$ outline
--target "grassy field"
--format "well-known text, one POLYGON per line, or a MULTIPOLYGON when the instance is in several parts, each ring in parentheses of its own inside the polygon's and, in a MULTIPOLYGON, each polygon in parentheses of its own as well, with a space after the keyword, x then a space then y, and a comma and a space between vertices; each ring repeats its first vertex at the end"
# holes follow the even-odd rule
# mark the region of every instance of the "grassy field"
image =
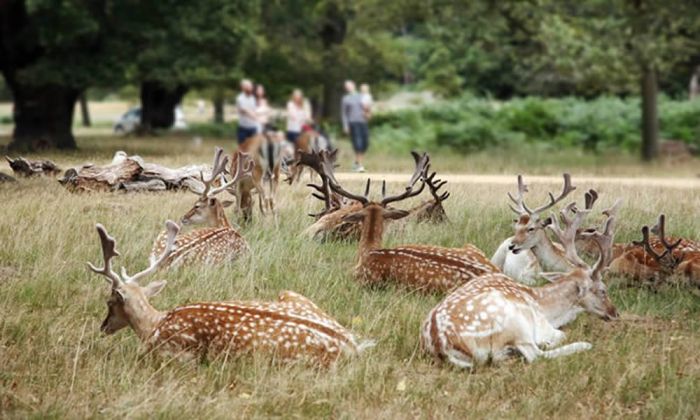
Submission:
MULTIPOLYGON (((227 363, 191 364, 140 357, 143 351, 134 333, 126 329, 113 336, 101 336, 98 328, 106 312, 107 287, 104 280, 86 270, 85 261, 99 261, 100 251, 94 224, 101 221, 118 241, 119 262, 133 271, 144 268, 152 242, 168 217, 177 220, 192 204, 195 196, 188 193, 71 195, 52 179, 37 179, 0 187, 0 417, 105 417, 160 418, 303 417, 372 418, 515 417, 605 418, 614 417, 692 418, 700 411, 700 298, 683 286, 669 286, 660 292, 611 286, 611 295, 623 318, 609 324, 584 314, 565 329, 569 341, 591 341, 591 352, 529 365, 517 360, 495 367, 482 367, 471 373, 436 364, 418 346, 418 330, 425 315, 441 297, 413 295, 395 287, 372 291, 358 286, 351 277, 357 244, 309 242, 298 235, 312 220, 304 214, 319 207, 303 185, 280 187, 278 218, 256 216, 254 223, 242 229, 253 250, 252 260, 217 268, 189 268, 157 275, 170 283, 153 304, 160 310, 195 301, 238 299, 274 299, 281 290, 294 290, 307 296, 361 337, 377 339, 378 345, 357 359, 345 360, 327 372, 300 366, 280 367, 263 358, 247 358, 227 363)), ((445 204, 452 223, 440 226, 406 224, 387 231, 385 244, 422 243, 452 246, 474 243, 490 255, 509 233, 511 216, 504 193, 510 188, 500 185, 447 185, 452 195, 445 204)), ((580 184, 577 199, 585 188, 599 187, 602 207, 622 196, 625 200, 618 237, 621 242, 637 238, 640 225, 652 222, 661 210, 669 216, 669 232, 700 240, 700 190, 580 184)), ((692 175, 692 168, 639 167, 630 158, 621 169, 612 162, 593 166, 589 161, 563 160, 555 153, 535 159, 543 166, 526 170, 531 158, 434 156, 434 169, 453 172, 526 173, 556 174, 571 163, 574 173, 603 173, 692 175)), ((170 166, 209 161, 214 142, 196 143, 187 138, 129 139, 80 139, 81 152, 48 155, 65 167, 88 160, 106 162, 117 147, 170 166)), ((368 166, 396 171, 411 167, 410 156, 374 156, 368 166)), ((543 198, 545 185, 531 185, 533 199, 543 198)))

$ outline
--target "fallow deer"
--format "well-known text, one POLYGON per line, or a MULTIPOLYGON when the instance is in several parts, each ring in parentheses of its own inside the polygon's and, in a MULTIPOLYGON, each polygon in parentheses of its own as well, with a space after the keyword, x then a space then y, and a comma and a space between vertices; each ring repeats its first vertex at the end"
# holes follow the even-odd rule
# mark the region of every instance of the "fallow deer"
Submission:
POLYGON ((692 284, 700 286, 700 243, 681 238, 667 237, 665 230, 665 214, 660 214, 657 223, 651 230, 647 225, 642 228, 642 240, 623 247, 614 258, 609 268, 610 273, 626 277, 636 281, 657 283, 671 276, 685 277, 692 284), (650 232, 656 234, 656 238, 650 238, 650 232))
POLYGON ((436 179, 436 172, 433 172, 425 178, 425 182, 433 198, 425 201, 410 210, 410 218, 419 222, 424 222, 441 223, 449 220, 442 204, 450 195, 449 191, 440 193, 439 190, 448 182, 444 180, 436 179))
MULTIPOLYGON (((198 228, 178 236, 175 243, 176 248, 163 263, 163 267, 174 267, 196 263, 210 264, 215 265, 235 260, 249 251, 249 246, 237 229, 232 226, 227 217, 224 209, 230 205, 229 201, 220 201, 216 196, 236 183, 242 178, 249 177, 252 169, 252 160, 247 154, 236 152, 236 166, 231 180, 225 181, 220 186, 213 186, 217 179, 225 170, 228 161, 228 157, 223 156, 223 150, 217 147, 215 152, 212 172, 208 180, 202 175, 203 188, 199 193, 199 197, 192 208, 181 218, 181 225, 194 225, 203 224, 207 227, 198 228)), ((167 232, 162 232, 155 241, 150 257, 153 262, 165 249, 167 232)))
POLYGON ((116 243, 101 224, 96 225, 102 248, 104 265, 101 269, 88 262, 91 271, 106 277, 111 287, 111 295, 108 301, 108 314, 101 327, 102 333, 112 334, 127 326, 131 327, 150 352, 186 359, 236 356, 256 352, 270 353, 283 361, 302 359, 325 366, 331 363, 343 355, 354 355, 371 346, 372 342, 359 342, 351 333, 304 296, 290 291, 282 292, 276 301, 235 301, 195 303, 181 306, 166 312, 156 310, 148 300, 162 290, 167 282, 157 281, 141 287, 139 280, 156 271, 169 257, 175 249, 175 240, 179 227, 170 220, 166 224, 167 240, 163 253, 143 271, 129 277, 123 267, 120 275, 111 269, 112 259, 117 256, 116 243))
POLYGON ((613 240, 614 217, 607 218, 602 231, 582 233, 597 243, 599 258, 591 268, 576 255, 575 240, 577 228, 589 210, 584 209, 577 212, 571 219, 563 209, 560 217, 565 226, 563 231, 555 220, 550 226, 563 243, 566 255, 575 267, 567 273, 551 273, 547 275, 552 283, 536 288, 520 284, 502 273, 488 274, 474 280, 457 289, 430 311, 421 330, 421 341, 424 348, 437 359, 446 360, 460 368, 470 368, 491 360, 496 363, 506 359, 514 350, 521 354, 527 362, 532 362, 539 357, 554 358, 589 349, 591 345, 585 342, 572 343, 555 348, 564 340, 566 334, 558 328, 576 319, 579 313, 585 311, 611 321, 619 316, 607 293, 607 289, 601 278, 610 260, 610 250, 613 240), (552 348, 545 351, 542 347, 552 348))
MULTIPOLYGON (((276 132, 266 132, 249 138, 238 146, 238 150, 253 157, 254 166, 251 175, 241 180, 232 191, 237 197, 238 208, 242 213, 244 222, 252 220, 253 203, 252 194, 254 189, 257 193, 260 211, 263 215, 268 210, 274 213, 275 209, 275 197, 280 178, 281 158, 281 151, 283 139, 276 132), (266 180, 268 184, 268 189, 263 185, 266 180)), ((235 153, 230 161, 233 169, 237 164, 237 157, 235 153)))
POLYGON ((445 292, 483 274, 499 271, 480 250, 472 245, 467 245, 463 248, 448 248, 425 245, 407 245, 386 249, 381 248, 384 225, 385 220, 399 219, 408 215, 407 211, 390 208, 388 205, 420 194, 424 187, 425 173, 430 161, 426 153, 416 159, 416 167, 413 175, 401 195, 386 196, 386 182, 382 186, 382 200, 378 202, 368 200, 370 181, 368 179, 364 195, 357 195, 349 192, 341 187, 333 176, 329 176, 329 186, 335 192, 352 200, 362 203, 362 208, 345 216, 342 220, 361 223, 362 232, 359 245, 358 260, 355 270, 355 278, 362 283, 372 285, 392 281, 404 286, 424 292, 445 292), (413 188, 420 179, 422 184, 419 189, 413 188))
MULTIPOLYGON (((524 196, 528 189, 521 175, 518 175, 518 191, 515 197, 508 192, 508 196, 515 205, 508 206, 519 216, 514 221, 514 236, 506 239, 498 248, 490 260, 507 275, 513 279, 522 283, 529 284, 535 283, 544 266, 546 270, 555 271, 568 271, 573 265, 565 258, 562 248, 553 243, 546 234, 545 229, 551 222, 551 218, 541 218, 541 214, 553 207, 577 188, 571 184, 571 178, 569 174, 563 174, 564 184, 561 192, 556 198, 550 191, 548 203, 531 210, 524 202, 524 196)), ((597 194, 593 189, 586 193, 587 207, 595 201, 597 194)))

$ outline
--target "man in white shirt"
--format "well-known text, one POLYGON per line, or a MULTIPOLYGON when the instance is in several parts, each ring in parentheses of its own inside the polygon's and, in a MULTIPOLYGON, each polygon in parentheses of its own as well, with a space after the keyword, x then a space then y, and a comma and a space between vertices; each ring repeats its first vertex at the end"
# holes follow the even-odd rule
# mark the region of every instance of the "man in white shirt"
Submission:
POLYGON ((243 79, 240 84, 241 92, 236 99, 236 109, 238 118, 237 137, 238 144, 242 143, 247 139, 253 136, 257 133, 258 124, 256 112, 257 106, 255 97, 253 93, 253 85, 251 81, 247 79, 243 79))

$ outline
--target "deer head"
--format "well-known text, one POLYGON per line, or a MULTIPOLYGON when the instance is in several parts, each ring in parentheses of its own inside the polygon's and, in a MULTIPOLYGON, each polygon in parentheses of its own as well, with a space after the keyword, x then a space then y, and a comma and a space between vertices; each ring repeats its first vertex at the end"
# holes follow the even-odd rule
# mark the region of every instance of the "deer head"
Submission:
POLYGON ((577 210, 573 204, 561 210, 559 219, 563 225, 563 228, 553 216, 552 221, 548 226, 564 247, 566 257, 575 268, 568 273, 543 273, 544 277, 553 282, 570 281, 576 284, 578 295, 578 304, 586 311, 607 320, 612 320, 618 318, 618 313, 615 307, 608 297, 607 288, 603 281, 603 275, 612 259, 612 254, 611 250, 614 239, 615 216, 608 216, 601 229, 588 229, 577 234, 593 242, 598 250, 598 259, 593 265, 589 265, 578 256, 575 245, 577 232, 584 219, 591 209, 593 199, 586 197, 586 208, 577 210))
POLYGON ((231 201, 221 201, 215 197, 216 195, 229 188, 243 178, 250 176, 253 166, 252 158, 248 154, 239 151, 235 153, 236 158, 234 163, 235 169, 231 180, 227 181, 223 174, 228 163, 228 157, 223 155, 223 150, 217 147, 215 151, 212 172, 208 179, 204 178, 203 174, 199 174, 204 187, 199 193, 199 197, 192 208, 181 218, 181 224, 185 225, 196 224, 205 224, 217 226, 222 225, 229 225, 228 220, 224 213, 224 208, 229 206, 234 203, 231 201), (214 182, 220 177, 222 178, 221 185, 214 187, 214 182))
MULTIPOLYGON (((553 193, 549 192, 549 202, 541 206, 531 210, 524 202, 524 196, 528 191, 528 186, 524 183, 522 175, 518 175, 518 193, 514 196, 508 192, 508 197, 515 204, 508 207, 519 216, 514 221, 514 234, 509 249, 516 254, 524 250, 531 249, 543 240, 547 240, 544 229, 553 222, 550 218, 541 219, 541 214, 554 206, 561 201, 577 188, 571 184, 571 178, 569 173, 563 174, 564 184, 561 192, 558 197, 554 197, 553 193)), ((592 190, 586 195, 593 193, 597 199, 597 193, 592 190)))
MULTIPOLYGON (((364 195, 357 195, 349 192, 341 187, 333 175, 329 176, 329 185, 332 190, 341 196, 359 202, 363 205, 362 209, 345 216, 343 220, 349 222, 361 222, 369 220, 376 221, 380 224, 383 220, 392 219, 399 219, 409 215, 408 211, 396 209, 389 207, 389 204, 400 201, 419 195, 425 187, 425 173, 428 167, 429 158, 426 153, 420 155, 416 152, 412 152, 416 162, 414 173, 401 194, 389 196, 386 195, 386 182, 382 181, 382 200, 378 202, 369 200, 369 195, 371 183, 370 179, 367 180, 364 195), (416 191, 415 184, 421 179, 421 186, 416 191)), ((327 162, 324 162, 324 169, 327 174, 330 173, 327 167, 327 162)))
POLYGON ((148 268, 131 276, 127 274, 126 269, 122 267, 121 274, 117 274, 112 268, 112 259, 120 255, 116 248, 116 240, 109 235, 103 225, 97 223, 96 228, 100 238, 104 261, 104 265, 101 269, 88 262, 88 266, 92 271, 105 277, 111 288, 111 295, 107 302, 108 308, 108 313, 100 328, 105 334, 112 334, 130 324, 141 336, 147 332, 149 324, 153 322, 153 318, 158 313, 149 305, 149 299, 159 293, 166 286, 166 281, 154 281, 145 286, 139 285, 139 280, 155 272, 175 249, 175 239, 179 230, 178 225, 171 221, 166 222, 167 239, 166 246, 162 254, 158 258, 151 262, 148 268))
MULTIPOLYGON (((309 153, 299 150, 298 152, 298 158, 294 164, 296 166, 302 165, 310 168, 316 172, 321 178, 321 184, 319 185, 310 183, 306 185, 317 192, 312 193, 312 196, 324 202, 324 209, 320 212, 309 215, 317 219, 336 210, 342 206, 342 197, 332 191, 329 186, 329 176, 326 172, 326 169, 330 170, 330 176, 333 176, 338 149, 332 151, 322 150, 309 153)), ((287 181, 291 181, 291 177, 287 181)))

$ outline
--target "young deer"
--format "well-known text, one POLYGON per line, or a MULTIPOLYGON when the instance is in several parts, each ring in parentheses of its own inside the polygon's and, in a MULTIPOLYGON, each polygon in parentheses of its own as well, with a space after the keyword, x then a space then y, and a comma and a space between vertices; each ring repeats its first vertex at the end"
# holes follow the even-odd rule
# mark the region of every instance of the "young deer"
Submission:
MULTIPOLYGON (((243 216, 243 220, 247 222, 252 220, 253 203, 252 198, 253 189, 257 192, 259 207, 262 214, 268 210, 274 213, 275 209, 275 197, 280 178, 282 146, 283 139, 279 138, 276 133, 267 132, 252 137, 240 144, 237 151, 245 153, 253 157, 254 166, 251 175, 241 180, 232 191, 237 198, 238 206, 243 216), (264 186, 264 181, 268 182, 268 192, 264 186)), ((235 152, 231 161, 232 173, 237 163, 237 154, 235 152)))
MULTIPOLYGON (((232 180, 215 187, 214 183, 224 171, 228 161, 228 157, 222 157, 223 150, 217 147, 215 153, 211 176, 206 180, 202 174, 203 190, 199 192, 199 197, 192 208, 182 217, 181 224, 186 225, 204 224, 206 227, 196 229, 178 236, 175 243, 176 248, 163 263, 163 267, 175 267, 194 263, 219 264, 234 260, 250 250, 246 241, 237 230, 230 224, 224 209, 232 203, 228 201, 221 202, 216 196, 236 183, 242 178, 251 176, 252 162, 249 156, 240 152, 236 152, 237 162, 232 180)), ((162 232, 156 240, 149 258, 153 261, 164 252, 167 232, 162 232)))
MULTIPOLYGON (((571 263, 566 259, 562 249, 553 243, 546 234, 545 229, 551 222, 551 218, 541 219, 541 214, 553 207, 577 188, 571 184, 571 178, 569 174, 563 174, 564 184, 561 193, 555 198, 553 194, 549 192, 549 202, 532 210, 524 203, 524 194, 529 191, 521 175, 518 175, 518 192, 515 197, 508 192, 508 196, 516 206, 510 205, 511 210, 518 214, 518 218, 514 220, 514 236, 506 239, 498 248, 490 260, 507 275, 517 281, 530 285, 535 283, 543 267, 552 271, 567 271, 572 267, 571 263)), ((593 189, 586 193, 586 206, 592 205, 598 195, 593 189)))
POLYGON ((567 273, 551 273, 546 275, 553 283, 535 289, 518 283, 504 274, 488 274, 472 281, 457 289, 432 310, 424 322, 421 332, 421 340, 425 349, 438 359, 445 360, 461 368, 469 368, 489 361, 498 362, 504 360, 515 350, 521 354, 530 363, 539 357, 554 358, 589 349, 591 345, 585 342, 573 343, 549 350, 542 350, 541 346, 556 347, 566 336, 558 328, 574 320, 579 313, 585 311, 607 320, 617 319, 617 310, 609 299, 602 276, 608 264, 613 237, 614 217, 607 218, 602 231, 582 233, 597 244, 599 255, 597 262, 591 268, 576 255, 575 240, 577 228, 589 210, 578 210, 572 219, 562 210, 561 219, 565 226, 563 231, 555 221, 549 226, 562 242, 567 257, 575 267, 567 273))
POLYGON ((371 346, 371 342, 358 343, 354 336, 305 297, 290 291, 282 292, 276 301, 236 301, 196 303, 178 307, 166 312, 156 310, 148 300, 162 290, 166 283, 162 281, 153 282, 143 288, 138 281, 156 271, 168 258, 175 249, 175 240, 179 227, 169 220, 166 224, 167 240, 163 253, 142 272, 129 277, 123 267, 120 275, 111 269, 112 258, 119 255, 115 248, 116 243, 101 224, 96 225, 100 239, 104 258, 104 267, 98 268, 88 262, 89 267, 93 272, 105 276, 111 286, 111 295, 108 301, 108 314, 101 327, 103 333, 112 334, 129 325, 150 351, 186 359, 225 356, 236 356, 254 352, 264 352, 271 353, 281 360, 304 359, 324 366, 333 362, 342 355, 354 355, 371 346))
POLYGON ((624 247, 613 259, 609 271, 613 274, 619 275, 639 281, 659 281, 671 276, 685 277, 693 284, 700 286, 700 243, 680 238, 667 237, 665 231, 665 214, 660 214, 657 223, 651 230, 646 225, 642 229, 642 239, 624 247), (657 238, 650 238, 650 232, 656 234, 657 238))
POLYGON ((445 292, 478 276, 499 271, 480 250, 471 245, 460 248, 447 248, 424 245, 406 245, 388 249, 381 249, 384 221, 406 217, 409 212, 388 207, 388 205, 420 194, 424 187, 424 181, 418 191, 413 188, 420 178, 424 180, 429 161, 428 155, 424 154, 416 162, 416 167, 413 175, 402 194, 391 196, 386 196, 386 182, 382 186, 382 201, 376 202, 368 200, 370 184, 368 180, 364 196, 356 195, 344 190, 333 176, 329 176, 329 185, 332 190, 345 197, 362 203, 362 208, 345 216, 343 220, 362 224, 362 229, 355 275, 357 280, 366 284, 379 284, 390 280, 411 288, 425 292, 445 292))

